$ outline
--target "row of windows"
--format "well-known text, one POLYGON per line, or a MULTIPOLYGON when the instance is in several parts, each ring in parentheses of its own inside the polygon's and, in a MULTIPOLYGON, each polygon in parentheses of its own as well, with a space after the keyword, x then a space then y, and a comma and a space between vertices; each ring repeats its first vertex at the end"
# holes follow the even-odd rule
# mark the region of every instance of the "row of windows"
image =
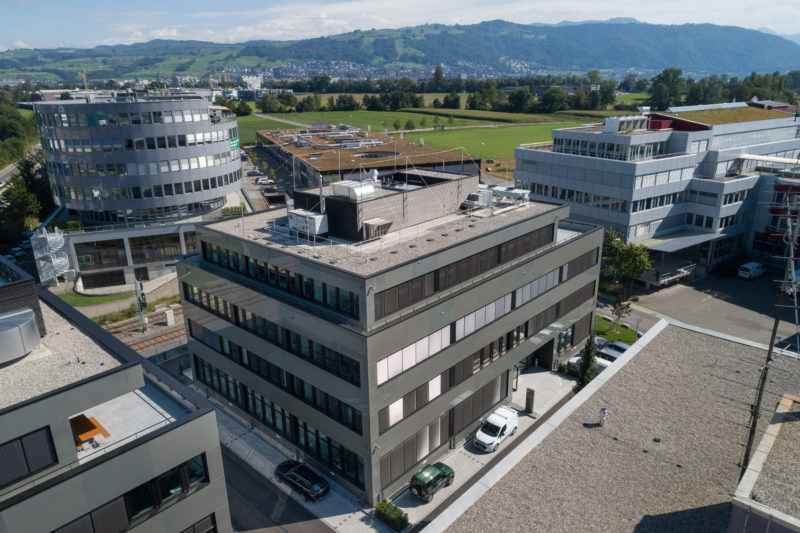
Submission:
POLYGON ((204 260, 220 265, 246 276, 266 283, 281 290, 295 295, 312 302, 316 302, 340 313, 358 319, 360 314, 358 296, 354 293, 268 263, 264 261, 253 259, 249 257, 203 241, 202 250, 204 260))
POLYGON ((664 141, 634 145, 590 141, 583 139, 556 137, 553 141, 552 150, 553 152, 617 160, 638 160, 649 159, 664 154, 666 150, 666 142, 664 141))
POLYGON ((547 196, 567 202, 580 203, 604 209, 610 209, 616 211, 627 212, 628 206, 627 200, 619 199, 566 188, 537 183, 531 183, 530 188, 531 192, 537 195, 543 196, 547 196))
MULTIPOLYGON (((584 300, 593 297, 593 283, 591 293, 585 286, 578 298, 568 297, 523 323, 443 372, 424 384, 379 411, 379 433, 384 432, 442 394, 484 369, 514 348, 575 308, 575 302, 582 303, 581 297, 587 296, 584 300)), ((558 352, 572 346, 572 327, 560 334, 558 341, 558 352)), ((581 339, 588 335, 588 329, 581 329, 581 339)))
POLYGON ((64 199, 83 200, 120 200, 167 197, 201 192, 229 185, 241 180, 241 170, 222 175, 198 180, 189 180, 182 182, 126 187, 104 187, 100 186, 86 187, 75 187, 52 183, 53 194, 64 199))
POLYGON ((257 393, 195 355, 194 359, 195 367, 198 371, 198 379, 234 403, 241 409, 252 415, 258 420, 332 468, 360 488, 364 488, 364 463, 362 457, 349 450, 327 435, 273 402, 257 393))
POLYGON ((504 372, 426 426, 389 452, 383 455, 380 460, 380 484, 383 489, 415 467, 421 461, 434 452, 452 436, 457 434, 505 398, 508 386, 508 372, 504 372))
POLYGON ((725 194, 723 197, 723 205, 728 205, 734 203, 742 202, 754 196, 754 189, 747 189, 745 190, 739 191, 732 193, 725 194))
POLYGON ((195 157, 136 163, 96 163, 92 162, 86 163, 65 163, 53 162, 49 164, 49 169, 53 175, 72 176, 142 176, 163 174, 173 172, 187 171, 213 167, 228 164, 235 160, 234 152, 226 151, 220 153, 195 157))
POLYGON ((514 309, 519 307, 566 281, 570 275, 574 278, 597 263, 598 250, 594 249, 525 285, 516 291, 509 293, 427 336, 378 361, 376 369, 378 386, 383 384, 427 359, 457 341, 488 325, 514 309))
POLYGON ((375 320, 380 319, 421 301, 436 293, 462 283, 494 268, 551 243, 553 239, 554 226, 552 224, 478 253, 378 293, 374 296, 375 320))
POLYGON ((265 339, 275 345, 314 364, 332 374, 359 387, 361 380, 359 362, 317 342, 276 324, 197 287, 183 282, 184 299, 217 315, 265 339))
POLYGON ((223 197, 197 202, 161 207, 137 209, 94 211, 80 211, 81 218, 94 222, 123 223, 135 223, 139 222, 171 220, 204 214, 218 209, 224 206, 227 198, 223 197))
MULTIPOLYGON (((137 526, 149 518, 193 492, 209 479, 204 454, 200 454, 127 492, 120 497, 86 514, 54 532, 58 533, 87 532, 99 533, 127 531, 137 526)), ((213 515, 205 518, 188 529, 195 533, 210 533, 215 531, 213 515)))
POLYGON ((692 167, 686 167, 686 168, 660 172, 637 176, 634 179, 634 189, 647 188, 687 180, 693 177, 694 172, 692 167))
MULTIPOLYGON (((40 124, 50 127, 66 128, 71 127, 118 126, 161 124, 192 122, 219 121, 220 116, 214 113, 209 115, 209 109, 196 109, 194 110, 179 110, 126 112, 116 113, 100 111, 90 114, 80 113, 46 112, 40 110, 37 114, 37 119, 40 124)), ((233 116, 225 112, 222 117, 228 115, 233 116)))
POLYGON ((101 139, 59 139, 42 137, 42 146, 51 151, 57 151, 69 153, 88 153, 155 150, 180 148, 190 146, 197 146, 221 142, 228 142, 228 148, 230 139, 236 139, 238 132, 237 128, 222 129, 205 132, 153 137, 129 138, 120 137, 101 139))
POLYGON ((295 396, 340 423, 360 434, 362 433, 362 413, 356 409, 314 386, 300 378, 269 362, 262 356, 255 354, 193 321, 188 320, 190 335, 210 348, 295 396))
POLYGON ((686 191, 653 197, 632 201, 632 211, 633 213, 681 203, 687 201, 688 192, 686 191))

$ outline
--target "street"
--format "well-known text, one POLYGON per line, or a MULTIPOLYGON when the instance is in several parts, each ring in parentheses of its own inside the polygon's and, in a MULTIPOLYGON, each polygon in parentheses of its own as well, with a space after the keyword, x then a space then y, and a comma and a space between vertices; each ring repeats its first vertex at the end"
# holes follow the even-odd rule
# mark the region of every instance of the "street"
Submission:
POLYGON ((235 530, 241 533, 331 533, 331 529, 278 488, 268 481, 255 474, 253 470, 223 446, 222 453, 232 523, 235 530))

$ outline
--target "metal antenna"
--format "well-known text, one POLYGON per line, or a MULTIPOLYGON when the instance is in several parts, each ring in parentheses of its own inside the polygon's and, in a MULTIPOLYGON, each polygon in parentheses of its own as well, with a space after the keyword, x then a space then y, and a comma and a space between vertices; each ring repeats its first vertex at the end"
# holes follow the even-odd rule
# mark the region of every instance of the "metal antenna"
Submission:
POLYGON ((787 284, 790 278, 790 272, 793 284, 792 291, 796 291, 794 271, 794 246, 797 241, 799 224, 793 227, 792 212, 797 213, 797 209, 790 211, 787 200, 787 227, 790 240, 789 244, 790 252, 786 265, 777 308, 765 362, 761 369, 755 404, 751 405, 751 412, 748 436, 740 471, 740 480, 744 475, 749 463, 758 422, 768 380, 769 366, 773 359, 774 348, 786 293, 787 284))

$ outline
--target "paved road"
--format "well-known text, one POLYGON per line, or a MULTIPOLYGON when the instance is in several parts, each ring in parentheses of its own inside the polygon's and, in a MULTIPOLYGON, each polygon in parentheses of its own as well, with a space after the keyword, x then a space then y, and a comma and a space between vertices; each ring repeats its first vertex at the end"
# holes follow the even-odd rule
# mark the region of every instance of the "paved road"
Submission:
MULTIPOLYGON (((0 170, 0 185, 4 184, 6 181, 16 174, 16 163, 12 163, 1 169, 0 170)), ((29 153, 33 153, 37 151, 41 148, 41 144, 35 144, 31 149, 29 153)))
MULTIPOLYGON (((778 302, 777 281, 783 274, 775 270, 769 270, 766 275, 757 280, 749 281, 734 276, 724 277, 711 276, 688 284, 678 284, 649 294, 641 295, 637 305, 686 323, 765 344, 768 344, 778 302)), ((794 309, 785 307, 777 335, 784 339, 796 333, 794 309)), ((792 304, 787 298, 786 305, 792 304)))
POLYGON ((223 446, 222 453, 230 511, 234 529, 241 533, 332 533, 331 529, 278 488, 260 476, 223 446))

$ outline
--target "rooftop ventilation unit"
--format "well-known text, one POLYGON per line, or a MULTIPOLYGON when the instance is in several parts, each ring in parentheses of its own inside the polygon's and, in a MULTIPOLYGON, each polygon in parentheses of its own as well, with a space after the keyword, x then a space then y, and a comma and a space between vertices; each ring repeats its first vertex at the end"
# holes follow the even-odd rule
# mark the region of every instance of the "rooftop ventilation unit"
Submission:
POLYGON ((529 192, 525 189, 512 189, 504 187, 498 187, 492 190, 493 194, 500 197, 509 198, 515 200, 523 200, 527 201, 529 197, 529 192))
POLYGON ((365 220, 363 224, 364 230, 364 236, 365 240, 368 240, 381 237, 387 234, 393 222, 380 218, 372 218, 374 219, 365 220))
POLYGON ((40 345, 40 337, 33 310, 28 307, 0 315, 0 345, 2 349, 0 353, 0 365, 24 357, 40 345))
POLYGON ((288 211, 288 223, 290 230, 307 235, 320 235, 327 234, 328 230, 328 226, 327 215, 311 211, 300 209, 296 209, 288 211))
POLYGON ((345 180, 338 182, 334 182, 332 185, 334 195, 344 196, 355 202, 359 202, 371 198, 375 197, 375 189, 373 185, 352 180, 345 180))

